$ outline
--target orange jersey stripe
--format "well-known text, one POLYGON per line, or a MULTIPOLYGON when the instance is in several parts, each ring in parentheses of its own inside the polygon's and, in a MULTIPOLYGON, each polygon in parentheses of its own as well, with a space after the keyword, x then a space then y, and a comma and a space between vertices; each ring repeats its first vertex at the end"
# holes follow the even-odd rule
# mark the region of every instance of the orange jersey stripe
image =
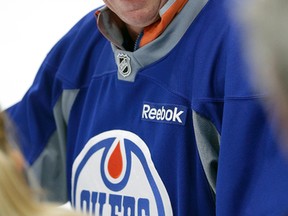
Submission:
POLYGON ((189 0, 176 0, 165 13, 161 16, 160 20, 145 28, 144 30, 144 34, 140 42, 140 47, 142 47, 155 39, 161 34, 173 19, 176 15, 178 13, 179 13, 187 2, 189 0))

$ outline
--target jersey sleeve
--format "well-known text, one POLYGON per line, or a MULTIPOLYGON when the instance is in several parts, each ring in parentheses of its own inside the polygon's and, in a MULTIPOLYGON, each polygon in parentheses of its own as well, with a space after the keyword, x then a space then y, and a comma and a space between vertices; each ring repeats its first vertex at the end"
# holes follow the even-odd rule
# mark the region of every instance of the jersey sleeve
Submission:
POLYGON ((61 85, 54 76, 57 71, 57 68, 52 67, 44 61, 33 83, 21 101, 8 109, 7 111, 9 115, 14 123, 19 136, 19 145, 28 163, 29 167, 32 171, 39 181, 40 185, 45 191, 46 199, 60 202, 65 202, 67 198, 65 168, 65 136, 61 135, 65 133, 65 126, 66 128, 64 117, 59 110, 60 105, 61 85))
POLYGON ((225 81, 225 90, 221 130, 220 147, 216 191, 216 205, 218 215, 281 215, 288 212, 287 204, 288 200, 287 194, 288 190, 288 163, 283 151, 280 147, 279 141, 271 120, 269 111, 262 101, 265 100, 265 92, 259 92, 253 85, 253 81, 248 73, 254 73, 249 68, 243 59, 243 52, 239 46, 239 42, 233 31, 227 42, 227 59, 225 81))
POLYGON ((33 83, 20 102, 7 109, 7 111, 15 125, 19 135, 20 142, 20 146, 29 165, 39 181, 41 186, 45 191, 48 200, 65 203, 68 197, 67 188, 66 146, 67 140, 67 126, 70 110, 77 95, 79 84, 76 82, 84 82, 85 79, 89 80, 84 72, 81 73, 82 79, 79 78, 79 75, 72 71, 71 68, 79 68, 77 64, 81 64, 80 58, 84 58, 83 55, 84 50, 78 51, 91 46, 88 42, 93 43, 100 36, 95 27, 95 19, 94 14, 95 10, 92 10, 70 29, 55 45, 50 51, 44 60, 37 74, 33 83))

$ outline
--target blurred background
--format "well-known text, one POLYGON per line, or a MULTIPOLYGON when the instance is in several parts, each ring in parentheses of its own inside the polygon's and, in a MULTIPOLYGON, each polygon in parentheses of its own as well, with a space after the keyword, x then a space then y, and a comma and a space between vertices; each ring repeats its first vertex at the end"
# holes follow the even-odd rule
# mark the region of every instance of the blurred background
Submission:
POLYGON ((39 0, 10 0, 0 2, 0 24, 1 28, 0 35, 0 106, 4 109, 12 105, 21 99, 32 83, 37 71, 45 57, 55 43, 80 19, 87 13, 103 4, 102 0, 39 0))

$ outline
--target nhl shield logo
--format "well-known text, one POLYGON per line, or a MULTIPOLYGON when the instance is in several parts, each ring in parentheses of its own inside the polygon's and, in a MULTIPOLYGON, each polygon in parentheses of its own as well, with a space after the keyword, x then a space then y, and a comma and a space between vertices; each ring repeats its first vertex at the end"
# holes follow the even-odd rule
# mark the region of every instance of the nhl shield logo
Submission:
POLYGON ((126 77, 130 75, 132 70, 131 69, 130 59, 128 55, 127 54, 119 53, 117 56, 117 60, 118 70, 120 74, 124 77, 126 77))
POLYGON ((101 133, 90 139, 78 156, 73 164, 71 193, 72 197, 72 204, 76 209, 94 216, 129 216, 140 216, 144 215, 157 216, 173 216, 172 209, 169 197, 165 187, 155 167, 151 157, 150 152, 145 142, 135 134, 128 131, 118 130, 114 130, 101 133))

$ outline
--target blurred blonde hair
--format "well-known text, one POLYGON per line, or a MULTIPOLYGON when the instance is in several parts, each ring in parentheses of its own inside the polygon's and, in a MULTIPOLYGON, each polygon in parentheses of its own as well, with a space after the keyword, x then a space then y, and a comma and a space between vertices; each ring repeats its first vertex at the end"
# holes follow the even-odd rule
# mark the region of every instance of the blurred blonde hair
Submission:
POLYGON ((23 163, 21 166, 21 158, 21 154, 19 150, 9 143, 9 132, 7 129, 7 125, 10 125, 6 115, 0 112, 0 216, 69 216, 78 216, 82 215, 82 214, 58 207, 58 204, 51 204, 40 202, 38 198, 36 193, 29 187, 27 180, 25 176, 24 167, 20 167, 25 165, 23 163))
POLYGON ((253 84, 268 96, 265 101, 265 104, 271 116, 276 117, 277 129, 280 134, 280 138, 284 138, 284 143, 288 143, 288 57, 288 0, 242 0, 238 6, 235 14, 243 28, 244 36, 245 53, 248 61, 252 67, 253 71, 251 75, 253 84))
POLYGON ((278 87, 280 86, 282 91, 288 92, 288 40, 288 0, 244 0, 243 1, 238 10, 238 17, 244 28, 245 43, 246 53, 250 59, 250 62, 255 69, 257 78, 261 81, 262 88, 269 90, 269 93, 275 93, 279 91, 278 87))
POLYGON ((288 152, 288 67, 288 0, 242 0, 239 4, 236 10, 236 16, 240 24, 242 24, 244 35, 244 48, 247 59, 252 68, 251 79, 255 85, 256 89, 260 89, 267 96, 264 104, 276 127, 281 143, 285 146, 284 150, 288 152))

